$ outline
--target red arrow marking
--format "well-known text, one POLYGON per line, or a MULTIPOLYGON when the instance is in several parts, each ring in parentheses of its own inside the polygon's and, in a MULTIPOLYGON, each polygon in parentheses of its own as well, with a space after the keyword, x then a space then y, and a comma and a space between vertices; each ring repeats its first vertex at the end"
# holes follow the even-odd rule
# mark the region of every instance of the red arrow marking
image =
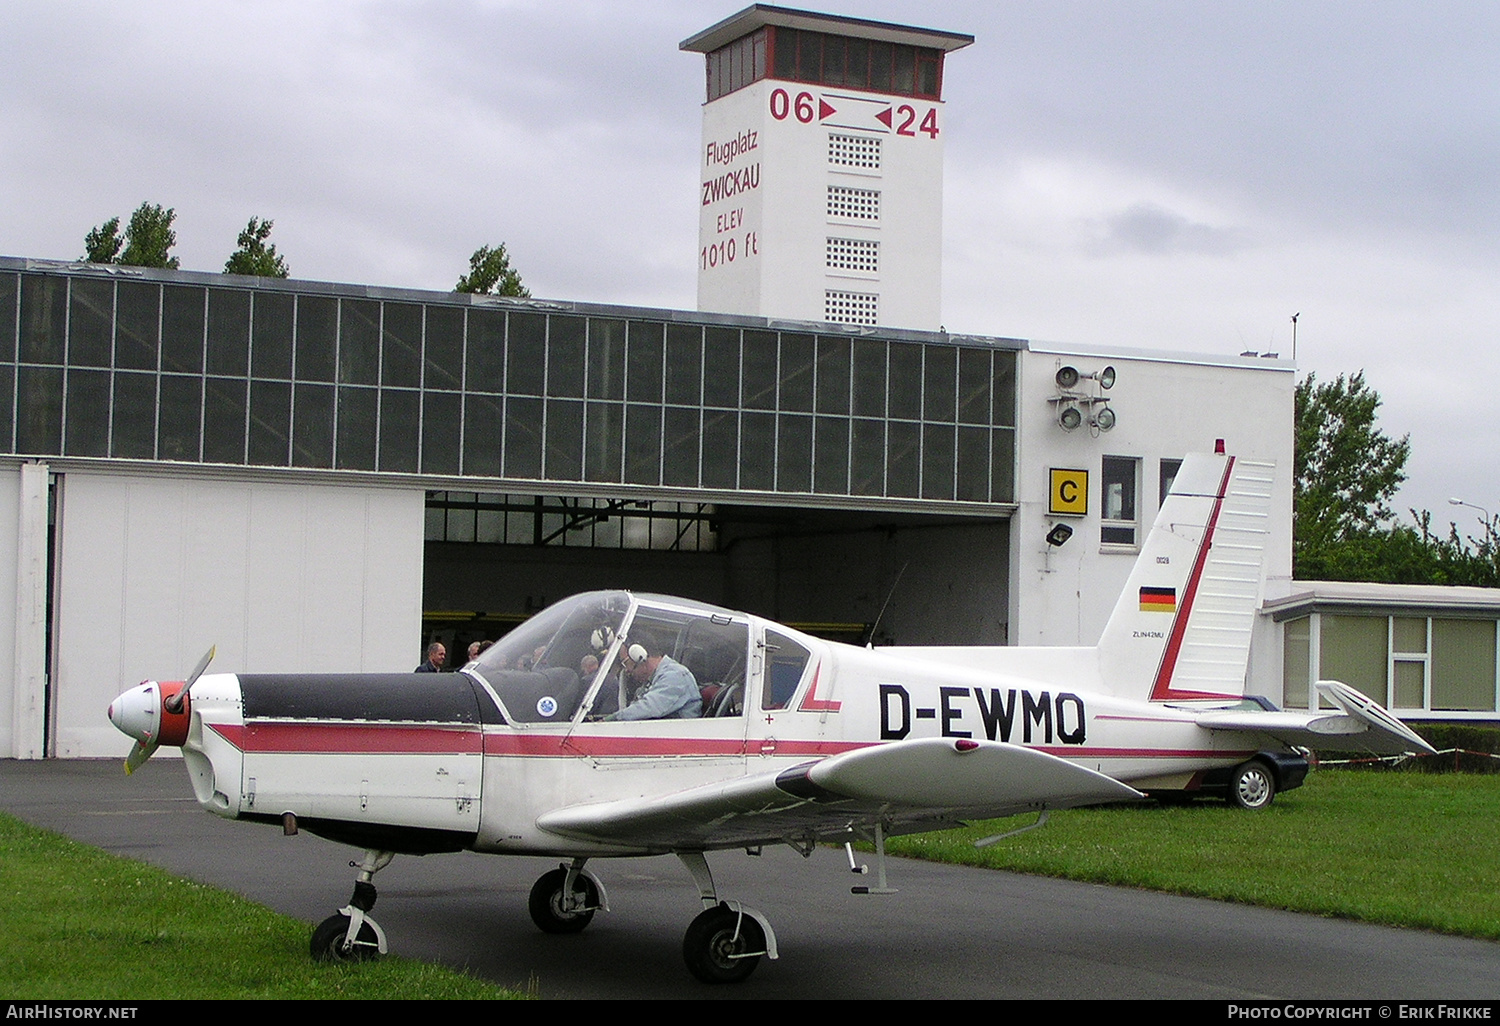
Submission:
POLYGON ((874 117, 888 128, 892 125, 893 108, 887 108, 874 117))
POLYGON ((820 96, 819 101, 819 120, 825 119, 832 114, 836 113, 836 109, 820 96))

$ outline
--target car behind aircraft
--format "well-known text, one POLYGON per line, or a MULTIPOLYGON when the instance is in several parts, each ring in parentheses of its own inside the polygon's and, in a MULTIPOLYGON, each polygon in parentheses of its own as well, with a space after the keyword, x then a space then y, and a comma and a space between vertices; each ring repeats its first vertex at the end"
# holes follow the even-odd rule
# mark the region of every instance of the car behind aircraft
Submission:
POLYGON ((1219 454, 1186 459, 1096 648, 861 648, 819 640, 756 616, 678 599, 616 591, 582 594, 548 607, 455 674, 202 675, 212 651, 185 683, 148 681, 116 698, 108 715, 136 743, 126 763, 133 770, 163 744, 181 748, 198 802, 218 815, 304 829, 365 850, 351 901, 314 930, 314 957, 362 960, 387 950, 385 932, 369 915, 377 897, 372 877, 396 855, 459 851, 558 857, 563 863, 537 880, 528 904, 533 921, 548 933, 578 933, 609 903, 604 883, 585 865, 594 858, 671 853, 680 859, 696 882, 704 910, 688 927, 683 950, 690 972, 709 983, 738 981, 778 953, 775 933, 763 913, 717 894, 705 853, 785 843, 807 855, 817 843, 874 842, 878 882, 865 893, 885 891, 884 839, 982 818, 1216 789, 1244 808, 1261 808, 1307 773, 1306 747, 1431 752, 1423 741, 1371 700, 1337 681, 1317 685, 1335 711, 1285 712, 1243 695, 1251 629, 1263 586, 1262 554, 1274 466, 1219 454), (700 701, 665 718, 617 719, 654 687, 663 664, 676 687, 689 672, 700 701))

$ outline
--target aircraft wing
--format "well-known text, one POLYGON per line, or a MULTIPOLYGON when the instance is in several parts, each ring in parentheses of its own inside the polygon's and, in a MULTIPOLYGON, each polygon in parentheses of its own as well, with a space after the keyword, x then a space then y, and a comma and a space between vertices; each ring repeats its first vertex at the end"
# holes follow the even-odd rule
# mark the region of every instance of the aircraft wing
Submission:
POLYGON ((653 850, 708 850, 797 841, 843 840, 867 834, 878 819, 892 835, 953 826, 967 818, 990 818, 1049 808, 1061 808, 1140 798, 1139 792, 1108 777, 1043 752, 1005 743, 946 738, 925 738, 871 746, 779 770, 693 788, 670 795, 574 806, 546 813, 537 820, 538 828, 570 838, 653 850))
POLYGON ((1319 681, 1316 688, 1339 708, 1337 712, 1267 712, 1251 710, 1232 710, 1205 712, 1196 717, 1198 725, 1209 729, 1260 732, 1292 745, 1311 748, 1347 751, 1360 750, 1377 754, 1436 753, 1432 747, 1378 704, 1350 686, 1336 681, 1319 681))

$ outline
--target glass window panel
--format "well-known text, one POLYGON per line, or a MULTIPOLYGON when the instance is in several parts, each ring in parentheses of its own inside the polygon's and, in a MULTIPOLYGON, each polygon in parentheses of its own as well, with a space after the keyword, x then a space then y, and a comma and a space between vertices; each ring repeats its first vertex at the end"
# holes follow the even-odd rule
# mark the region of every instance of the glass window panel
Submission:
POLYGON ((886 453, 886 495, 893 497, 919 497, 921 425, 893 421, 888 424, 888 447, 886 453))
POLYGON ((546 392, 544 376, 546 364, 546 315, 511 312, 509 316, 509 326, 507 338, 507 391, 512 394, 541 396, 546 392))
POLYGON ((765 633, 764 686, 762 696, 762 708, 770 710, 787 708, 794 697, 811 656, 810 651, 798 641, 768 628, 765 633))
POLYGON ((919 48, 916 53, 916 82, 915 93, 920 96, 937 98, 939 93, 939 72, 941 57, 938 51, 919 48))
POLYGON ((481 543, 498 544, 504 541, 504 513, 497 510, 479 510, 476 514, 476 541, 481 543))
POLYGON ((956 497, 961 501, 984 502, 989 500, 990 441, 988 428, 960 427, 958 431, 956 497))
POLYGON ((697 406, 701 401, 702 333, 701 327, 690 325, 668 324, 666 334, 666 402, 697 406))
POLYGON ((776 403, 777 365, 777 335, 773 332, 746 330, 743 335, 742 407, 749 409, 774 410, 776 403))
MULTIPOLYGON (((503 417, 502 399, 496 396, 470 394, 464 398, 464 460, 462 469, 464 474, 494 477, 500 476, 503 417)), ((471 317, 471 347, 473 342, 471 317)))
POLYGON ((81 456, 108 456, 110 380, 111 374, 106 371, 70 369, 67 375, 67 407, 66 454, 81 456))
POLYGON ((780 390, 778 408, 783 411, 794 412, 811 412, 813 393, 813 367, 815 355, 815 339, 810 335, 783 333, 781 337, 780 390))
POLYGON ((740 348, 739 330, 720 327, 707 327, 705 331, 704 358, 704 405, 727 408, 739 408, 740 348))
POLYGON ((851 468, 850 492, 855 495, 878 496, 883 495, 885 460, 885 421, 869 419, 857 419, 852 422, 852 432, 850 448, 851 468))
POLYGON ((844 86, 846 76, 846 51, 844 38, 828 34, 824 39, 822 76, 820 81, 825 84, 836 86, 844 86))
POLYGON ((815 476, 814 491, 826 494, 846 494, 848 490, 849 446, 849 423, 846 419, 820 416, 815 419, 815 476))
POLYGON ((248 291, 220 289, 208 289, 207 373, 219 375, 246 375, 248 371, 251 295, 248 291))
POLYGON ((246 457, 247 380, 243 379, 227 379, 210 377, 205 380, 203 456, 206 463, 244 464, 246 457))
POLYGON ((342 384, 376 385, 379 381, 380 339, 379 319, 381 306, 375 301, 346 299, 341 301, 339 328, 339 356, 338 381, 342 384))
POLYGON ((1495 709, 1496 638, 1494 620, 1463 620, 1434 618, 1432 622, 1431 705, 1432 710, 1491 711, 1495 709))
POLYGON ((0 360, 11 361, 15 356, 15 333, 17 325, 17 310, 18 276, 0 272, 0 360))
POLYGON ((295 388, 292 464, 299 467, 332 468, 333 458, 335 389, 327 386, 298 383, 295 388))
POLYGON ((775 26, 772 30, 773 63, 774 67, 773 77, 784 80, 794 80, 797 63, 797 38, 799 34, 795 29, 775 26))
MULTIPOLYGON (((425 387, 429 389, 457 390, 461 387, 464 362, 463 351, 464 310, 459 307, 428 305, 426 311, 425 363, 425 387)), ((454 449, 455 463, 457 453, 454 449)))
POLYGON ((624 398, 625 350, 625 321, 591 318, 588 322, 588 395, 592 398, 619 400, 624 398))
MULTIPOLYGON (((126 373, 122 372, 115 375, 113 405, 113 429, 111 445, 112 455, 123 458, 151 459, 155 457, 155 433, 157 413, 157 383, 155 374, 126 373)), ((74 420, 74 414, 70 396, 69 419, 70 433, 74 420)))
POLYGON ((1398 653, 1425 653, 1427 649, 1427 619, 1423 617, 1394 617, 1393 622, 1393 650, 1398 653))
POLYGON ((13 453, 12 433, 14 429, 13 404, 16 367, 9 364, 0 364, 0 452, 13 453))
POLYGON ((418 444, 421 430, 420 393, 413 390, 382 388, 380 392, 380 447, 378 455, 378 470, 405 473, 416 473, 418 468, 418 444))
POLYGON ((586 409, 585 477, 589 480, 611 482, 620 481, 623 449, 624 405, 618 403, 589 402, 586 409))
POLYGON ((160 322, 160 286, 153 283, 122 281, 117 286, 115 349, 115 367, 121 368, 152 370, 157 368, 159 347, 158 342, 160 322))
POLYGON ((946 425, 929 425, 923 425, 922 482, 922 497, 930 499, 952 499, 954 495, 954 429, 946 425))
POLYGON ((855 416, 883 418, 886 414, 886 384, 887 344, 881 341, 862 339, 853 342, 853 380, 852 409, 855 416))
MULTIPOLYGON (((658 407, 630 404, 626 411, 625 454, 625 480, 630 483, 653 485, 659 484, 661 477, 660 469, 662 432, 662 412, 658 407)), ((632 336, 632 348, 636 342, 632 336)))
MULTIPOLYGON (((542 399, 507 397, 506 402, 506 431, 504 444, 505 454, 504 476, 528 479, 539 479, 542 475, 542 399)), ((516 326, 512 318, 512 330, 516 326)))
POLYGON ((913 420, 920 419, 922 406, 923 357, 924 347, 916 344, 902 343, 891 343, 889 353, 889 380, 888 417, 913 420))
POLYGON ((849 38, 845 41, 847 45, 845 71, 845 81, 848 88, 868 89, 870 84, 869 69, 869 40, 857 38, 849 38))
MULTIPOLYGON (((584 318, 567 316, 551 316, 549 326, 547 370, 547 397, 579 398, 583 397, 586 322, 584 318)), ((581 431, 581 411, 579 421, 581 431)), ((553 476, 549 468, 548 475, 553 476)))
POLYGON ((1015 412, 1015 354, 1006 352, 996 352, 994 356, 994 379, 992 424, 1012 427, 1016 425, 1015 412))
POLYGON ((847 339, 820 337, 818 341, 817 390, 817 413, 849 414, 850 343, 847 339))
MULTIPOLYGON (((286 379, 291 377, 294 303, 294 296, 276 293, 259 292, 254 295, 252 323, 252 377, 266 379, 286 379)), ((251 407, 255 409, 255 401, 252 393, 251 407)), ((256 433, 252 426, 252 439, 256 433)))
POLYGON ((988 350, 962 349, 958 351, 959 397, 958 420, 962 423, 985 425, 990 423, 992 404, 990 390, 993 374, 991 366, 991 354, 988 350))
POLYGON ((23 365, 17 369, 16 453, 28 455, 57 454, 61 452, 62 424, 63 372, 61 368, 28 367, 23 365))
POLYGON ((796 80, 804 82, 818 82, 821 75, 821 57, 823 34, 809 31, 802 31, 800 34, 796 74, 796 80))
POLYGON ((312 296, 299 296, 297 301, 295 378, 302 381, 331 382, 335 380, 338 309, 337 300, 330 297, 312 296))
POLYGON ((783 415, 778 417, 777 465, 777 480, 776 487, 778 491, 806 493, 812 491, 812 452, 813 418, 808 416, 783 415))
POLYGON ((466 389, 471 392, 499 393, 504 391, 504 363, 506 348, 505 336, 506 326, 504 310, 471 309, 469 313, 466 358, 466 389))
POLYGON ((628 323, 628 384, 627 397, 634 402, 660 402, 662 398, 662 381, 664 337, 664 326, 658 323, 633 321, 628 323))
POLYGON ((1283 629, 1283 707, 1307 709, 1311 674, 1310 635, 1310 618, 1304 617, 1285 622, 1283 629))
POLYGON ((870 85, 873 92, 892 93, 893 44, 886 42, 872 41, 870 45, 870 85))
POLYGON ((383 313, 381 380, 383 385, 414 389, 420 385, 422 342, 422 306, 402 303, 385 303, 383 313))
MULTIPOLYGON (((68 279, 56 276, 27 274, 21 277, 19 361, 31 363, 63 364, 67 308, 68 279)), ((59 388, 53 398, 60 404, 62 379, 58 377, 59 388)))
POLYGON ((741 456, 739 472, 739 488, 746 490, 772 491, 775 487, 773 454, 775 450, 775 416, 770 413, 758 413, 746 412, 741 415, 741 456))
POLYGON ((71 366, 106 368, 112 364, 112 349, 114 281, 76 278, 71 281, 70 300, 68 361, 71 366))
POLYGON ((546 403, 546 419, 545 430, 546 444, 544 474, 549 480, 582 480, 583 402, 548 399, 546 403))
POLYGON ((1159 469, 1159 505, 1164 502, 1170 491, 1176 476, 1181 467, 1182 459, 1161 459, 1159 469))
POLYGON ((915 52, 913 47, 906 45, 897 45, 894 49, 894 68, 893 83, 895 92, 908 95, 915 92, 915 52))
POLYGON ((427 391, 423 397, 422 422, 422 449, 421 458, 422 472, 430 474, 457 475, 459 471, 461 444, 461 395, 450 392, 427 391))
POLYGON ((1419 661, 1408 661, 1396 660, 1393 664, 1391 707, 1405 709, 1426 709, 1426 663, 1419 661))
POLYGON ((1134 458, 1103 456, 1102 461, 1101 488, 1101 516, 1105 523, 1101 528, 1101 542, 1108 544, 1137 544, 1138 508, 1137 498, 1140 460, 1134 458))
POLYGON ((251 380, 248 446, 248 462, 254 465, 285 466, 289 458, 289 442, 291 415, 291 385, 283 382, 251 380))
POLYGON ((1015 502, 1014 475, 1014 429, 1004 428, 996 428, 991 431, 991 502, 1015 502))
POLYGON ((699 481, 698 469, 700 430, 700 412, 697 408, 687 409, 669 407, 665 410, 663 472, 663 484, 697 488, 699 481))
POLYGON ((337 414, 336 465, 341 469, 376 470, 378 410, 378 390, 367 387, 340 386, 337 390, 337 414))
POLYGON ((943 346, 927 346, 924 361, 924 404, 923 419, 948 423, 955 421, 956 411, 955 395, 956 383, 957 353, 955 349, 943 346))
MULTIPOLYGON (((157 459, 177 459, 195 462, 198 458, 198 444, 199 426, 202 422, 202 378, 191 375, 163 374, 160 386, 162 390, 162 403, 157 417, 159 437, 156 448, 157 459)), ((243 407, 240 416, 246 416, 243 407)))
POLYGON ((738 449, 738 414, 732 411, 705 411, 703 423, 703 470, 702 485, 707 488, 732 489, 736 487, 739 456, 738 449))
POLYGON ((204 357, 204 331, 205 289, 198 287, 164 285, 163 290, 162 329, 162 366, 164 370, 188 373, 202 373, 204 357))
POLYGON ((1387 695, 1387 621, 1385 617, 1321 614, 1321 626, 1319 679, 1342 681, 1380 702, 1387 695))

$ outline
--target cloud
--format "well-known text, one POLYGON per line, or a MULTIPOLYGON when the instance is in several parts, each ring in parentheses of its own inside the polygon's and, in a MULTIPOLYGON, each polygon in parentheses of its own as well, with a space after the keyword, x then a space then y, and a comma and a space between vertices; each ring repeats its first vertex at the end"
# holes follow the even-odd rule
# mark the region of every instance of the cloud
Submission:
POLYGON ((1130 251, 1164 255, 1179 253, 1227 255, 1244 247, 1240 232, 1194 221, 1182 215, 1152 203, 1138 203, 1101 222, 1100 252, 1130 251))

